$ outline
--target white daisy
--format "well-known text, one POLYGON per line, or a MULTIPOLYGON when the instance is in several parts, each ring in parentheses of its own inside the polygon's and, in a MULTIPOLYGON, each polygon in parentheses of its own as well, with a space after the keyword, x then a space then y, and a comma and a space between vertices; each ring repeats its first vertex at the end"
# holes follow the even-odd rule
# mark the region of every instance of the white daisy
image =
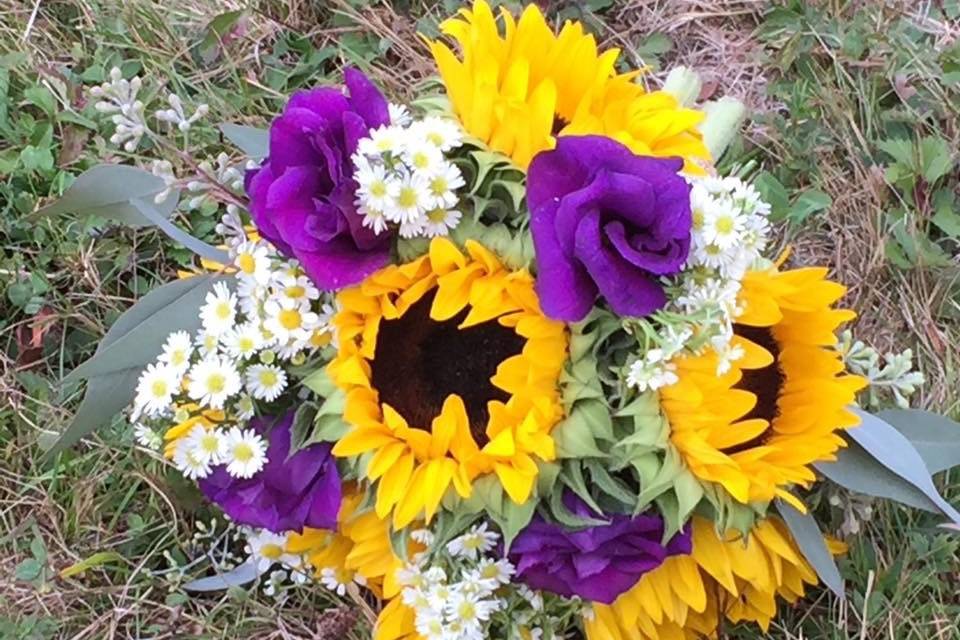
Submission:
POLYGON ((227 354, 238 360, 247 360, 266 344, 266 340, 258 325, 252 322, 247 322, 227 331, 221 338, 221 342, 227 354))
POLYGON ((205 478, 211 473, 211 466, 209 461, 201 459, 183 438, 177 442, 173 456, 173 462, 176 467, 186 478, 191 479, 205 478))
POLYGON ((231 475, 240 478, 250 478, 260 471, 267 462, 266 451, 266 444, 262 437, 250 429, 242 430, 234 425, 225 435, 225 442, 226 452, 224 458, 227 465, 226 471, 231 475))
POLYGON ((248 394, 245 393, 240 395, 233 408, 234 414, 238 420, 243 421, 249 420, 251 418, 255 415, 255 405, 252 397, 248 394))
POLYGON ((474 559, 479 555, 493 548, 500 536, 496 532, 488 531, 488 526, 485 521, 479 525, 475 525, 467 532, 451 541, 447 545, 447 550, 452 556, 474 559))
POLYGON ((703 238, 706 243, 716 245, 723 249, 734 246, 739 240, 744 226, 744 218, 739 211, 730 206, 715 206, 705 212, 704 225, 702 231, 703 238))
POLYGON ((456 228, 461 219, 462 215, 459 210, 451 209, 436 208, 429 211, 425 214, 426 221, 423 225, 422 232, 425 237, 431 238, 441 236, 447 236, 452 229, 456 228))
POLYGON ((357 197, 362 206, 370 210, 381 211, 390 204, 389 190, 391 182, 383 165, 378 162, 372 164, 364 158, 360 158, 353 177, 358 183, 357 197))
POLYGON ((310 302, 319 298, 320 292, 308 277, 300 271, 295 272, 285 271, 275 277, 272 284, 275 294, 295 301, 308 306, 310 302))
POLYGON ((149 364, 139 377, 135 402, 137 416, 143 413, 153 416, 160 415, 169 410, 174 394, 179 391, 182 372, 170 365, 160 364, 149 364))
POLYGON ((414 221, 429 207, 432 200, 427 179, 419 175, 412 175, 390 185, 390 204, 384 208, 384 214, 388 220, 401 224, 414 221))
POLYGON ((495 600, 482 599, 472 594, 468 594, 461 591, 453 594, 444 608, 447 618, 450 622, 458 622, 465 626, 473 626, 489 620, 490 616, 499 609, 499 603, 495 600))
POLYGON ((479 578, 486 580, 491 580, 498 584, 503 585, 509 584, 515 572, 515 567, 509 560, 505 559, 494 560, 487 558, 482 558, 478 564, 476 571, 479 578))
POLYGON ((379 235, 388 229, 388 221, 381 210, 372 209, 362 204, 358 206, 358 213, 364 217, 361 223, 364 227, 369 228, 373 231, 375 235, 379 235))
POLYGON ((300 563, 300 558, 293 554, 286 553, 287 535, 270 532, 265 529, 247 531, 245 550, 249 555, 250 559, 254 561, 259 571, 266 572, 275 562, 291 566, 300 563))
POLYGON ((226 283, 219 282, 214 285, 213 291, 207 293, 205 304, 201 307, 200 316, 204 328, 209 334, 219 335, 231 328, 236 318, 237 298, 235 294, 230 291, 226 283))
POLYGON ((217 353, 220 342, 217 334, 206 332, 200 332, 195 339, 195 343, 201 356, 205 358, 211 355, 216 355, 217 353))
POLYGON ((259 284, 265 284, 270 280, 272 273, 271 269, 272 263, 270 248, 264 244, 253 241, 246 241, 237 246, 234 262, 238 269, 238 277, 245 279, 250 279, 259 284))
POLYGON ((264 285, 259 283, 254 279, 240 278, 237 282, 237 294, 239 302, 239 307, 247 319, 260 318, 262 304, 269 294, 269 289, 264 285))
POLYGON ((185 371, 190 365, 190 358, 193 352, 193 346, 191 337, 189 333, 185 331, 178 331, 169 334, 165 343, 161 354, 158 359, 161 362, 167 364, 180 371, 185 371))
POLYGON ((627 384, 638 389, 642 393, 648 390, 654 390, 675 384, 678 380, 673 363, 665 361, 664 354, 661 349, 650 349, 643 358, 637 359, 630 365, 627 378, 627 384))
POLYGON ((358 152, 364 156, 373 157, 379 156, 388 153, 395 153, 400 149, 406 137, 406 131, 400 127, 384 125, 371 131, 369 137, 361 139, 358 143, 358 152))
POLYGON ((222 464, 226 448, 225 442, 222 431, 216 428, 209 429, 198 423, 188 433, 184 438, 186 447, 198 461, 212 465, 222 464))
POLYGON ((402 223, 399 228, 398 233, 403 238, 409 239, 423 235, 427 223, 427 219, 425 215, 421 215, 416 218, 402 223))
POLYGON ((190 370, 188 376, 189 380, 188 393, 191 398, 214 409, 221 409, 227 399, 239 392, 241 388, 240 376, 232 360, 215 356, 210 356, 195 364, 190 370))
POLYGON ((366 579, 358 573, 353 572, 345 569, 337 569, 329 567, 321 568, 319 580, 326 588, 340 596, 346 596, 348 585, 355 583, 361 586, 366 585, 366 579))
POLYGON ((463 135, 460 126, 452 119, 431 116, 414 123, 411 127, 411 135, 416 138, 424 138, 436 146, 442 151, 448 151, 460 145, 463 135))
POLYGON ((428 183, 429 193, 432 199, 432 207, 449 209, 455 206, 458 201, 456 190, 464 186, 465 181, 458 167, 452 163, 445 162, 433 173, 429 176, 428 183))
POLYGON ((402 127, 406 127, 412 122, 412 118, 406 105, 392 103, 388 103, 388 111, 391 124, 402 127))
POLYGON ((265 318, 264 327, 278 344, 284 344, 292 340, 303 342, 308 341, 319 320, 317 314, 311 311, 304 305, 293 299, 285 297, 273 296, 264 305, 265 318))
POLYGON ((429 176, 440 170, 446 164, 442 152, 438 147, 426 140, 411 140, 405 147, 403 155, 403 159, 406 165, 414 172, 429 176))
POLYGON ((285 371, 276 365, 253 365, 246 370, 245 374, 246 390, 256 399, 271 402, 277 398, 287 386, 287 377, 285 371))
POLYGON ((158 452, 163 445, 162 436, 150 427, 142 423, 137 423, 134 427, 134 436, 137 443, 144 447, 158 452))

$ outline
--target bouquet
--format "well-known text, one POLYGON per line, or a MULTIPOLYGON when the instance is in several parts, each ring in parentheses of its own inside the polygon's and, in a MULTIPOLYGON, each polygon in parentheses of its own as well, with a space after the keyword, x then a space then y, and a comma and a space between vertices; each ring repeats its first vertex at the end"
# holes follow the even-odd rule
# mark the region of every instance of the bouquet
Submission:
MULTIPOLYGON (((190 167, 189 179, 160 159, 149 169, 103 164, 80 176, 44 214, 85 209, 126 224, 158 227, 201 257, 195 268, 148 294, 116 321, 95 355, 67 377, 87 381, 86 398, 52 454, 76 442, 110 414, 125 409, 139 442, 167 460, 228 518, 246 554, 207 555, 206 575, 181 586, 196 593, 263 580, 332 590, 368 614, 376 640, 712 638, 724 622, 753 622, 766 630, 781 603, 794 603, 820 581, 843 597, 835 557, 844 544, 822 534, 810 507, 819 481, 941 513, 949 523, 960 524, 960 514, 938 494, 930 475, 960 462, 938 451, 937 443, 954 441, 960 433, 948 419, 904 408, 921 375, 911 371, 909 351, 884 363, 876 353, 839 330, 856 315, 838 305, 846 290, 818 266, 787 267, 789 252, 775 253, 768 205, 749 181, 751 165, 721 175, 715 166, 745 110, 732 99, 697 106, 697 77, 691 70, 674 69, 660 91, 647 87, 642 69, 623 72, 617 49, 602 50, 579 22, 554 31, 534 4, 517 17, 478 1, 441 24, 442 38, 426 41, 439 74, 411 105, 391 104, 363 71, 347 68, 341 85, 294 93, 266 131, 232 124, 220 129, 244 154, 190 167), (201 205, 223 207, 218 248, 191 236, 170 220, 173 211, 201 205), (889 391, 900 408, 869 414, 880 396, 889 391)), ((129 150, 160 135, 148 125, 140 78, 124 79, 118 69, 93 95, 116 126, 112 142, 129 150)), ((172 94, 155 116, 175 135, 208 114, 172 94)))

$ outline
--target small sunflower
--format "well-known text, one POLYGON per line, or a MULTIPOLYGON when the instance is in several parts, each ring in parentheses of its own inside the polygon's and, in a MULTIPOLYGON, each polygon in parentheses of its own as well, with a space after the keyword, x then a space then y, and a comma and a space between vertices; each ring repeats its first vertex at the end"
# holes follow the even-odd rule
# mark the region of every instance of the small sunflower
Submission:
POLYGON ((530 497, 538 471, 536 459, 553 460, 555 446, 549 432, 563 415, 557 383, 567 352, 566 326, 545 317, 540 310, 532 277, 526 270, 509 272, 492 253, 474 241, 466 242, 466 255, 447 239, 433 239, 428 254, 409 263, 385 268, 338 296, 341 310, 333 321, 338 330, 339 352, 328 368, 332 379, 346 392, 345 421, 353 427, 334 447, 334 454, 343 457, 372 453, 365 472, 368 479, 377 483, 376 512, 382 519, 392 512, 394 527, 401 528, 421 516, 429 522, 450 486, 463 498, 471 495, 473 478, 494 472, 511 500, 521 504, 530 497))
POLYGON ((700 171, 694 159, 709 163, 711 158, 696 127, 705 116, 699 111, 682 108, 673 96, 663 91, 648 92, 634 81, 639 71, 620 74, 615 70, 619 49, 599 51, 594 37, 578 22, 566 22, 558 35, 553 33, 537 5, 529 4, 518 21, 502 8, 503 34, 489 5, 483 0, 475 0, 472 9, 462 8, 459 16, 442 22, 441 31, 458 42, 462 60, 440 41, 428 42, 455 112, 466 130, 495 150, 510 156, 524 170, 537 152, 554 147, 555 135, 606 135, 621 142, 636 153, 644 155, 684 157, 688 170, 700 171))
POLYGON ((865 383, 861 377, 845 374, 841 355, 836 349, 836 327, 856 316, 853 311, 831 307, 846 292, 844 286, 826 279, 826 269, 812 268, 783 271, 773 269, 748 272, 743 281, 738 304, 744 309, 735 321, 733 346, 741 348, 744 355, 725 374, 717 375, 718 356, 713 351, 675 360, 677 383, 660 391, 662 404, 671 426, 671 439, 692 472, 702 480, 719 484, 739 503, 783 498, 803 510, 803 505, 786 489, 791 485, 807 486, 816 479, 810 464, 833 459, 837 450, 845 445, 840 431, 858 425, 858 417, 847 408, 865 383))
MULTIPOLYGON (((697 640, 716 637, 721 617, 731 622, 753 621, 766 630, 776 613, 778 596, 791 604, 803 597, 806 586, 816 584, 818 579, 780 519, 769 518, 757 523, 745 539, 734 532, 721 539, 710 521, 697 516, 692 520, 693 555, 671 557, 656 569, 644 575, 633 589, 623 594, 611 605, 594 604, 592 619, 585 620, 586 640, 697 640)), ((843 545, 828 539, 827 544, 833 553, 842 553, 843 545)))

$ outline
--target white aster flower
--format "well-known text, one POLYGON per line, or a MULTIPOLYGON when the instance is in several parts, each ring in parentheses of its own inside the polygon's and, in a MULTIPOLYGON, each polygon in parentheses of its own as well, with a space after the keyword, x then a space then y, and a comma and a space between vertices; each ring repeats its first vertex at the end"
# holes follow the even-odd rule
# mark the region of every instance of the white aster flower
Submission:
POLYGON ((403 159, 405 163, 412 171, 426 176, 430 176, 441 169, 446 163, 440 148, 425 140, 409 140, 405 147, 403 155, 403 159))
POLYGON ((250 366, 245 373, 246 390, 256 399, 271 402, 277 398, 287 386, 287 377, 285 371, 276 365, 261 365, 250 366))
POLYGON ((345 596, 348 588, 351 583, 355 583, 361 586, 366 585, 366 579, 358 573, 346 570, 329 567, 321 568, 319 580, 326 588, 340 596, 345 596))
POLYGON ((478 554, 482 554, 493 548, 500 537, 496 532, 488 531, 488 526, 485 521, 479 525, 475 525, 467 532, 451 541, 447 545, 447 549, 450 554, 456 557, 462 557, 470 559, 476 559, 478 554))
POLYGON ((211 473, 211 466, 210 462, 199 457, 184 437, 176 445, 173 456, 173 462, 176 467, 186 478, 191 479, 205 478, 211 473))
POLYGON ((191 337, 189 333, 185 331, 178 331, 169 334, 163 348, 162 352, 158 359, 160 362, 168 365, 179 371, 185 371, 190 365, 190 358, 193 353, 193 345, 191 337))
POLYGON ((376 236, 388 230, 388 222, 382 210, 372 209, 362 204, 358 206, 358 213, 363 216, 361 223, 364 227, 371 229, 376 236))
POLYGON ((413 530, 410 534, 411 539, 418 543, 428 547, 434 543, 436 537, 429 529, 421 528, 413 530))
POLYGON ((358 201, 365 209, 376 211, 382 211, 391 204, 389 192, 392 180, 387 174, 386 169, 381 163, 371 163, 365 159, 359 159, 354 176, 359 186, 357 193, 358 201))
POLYGON ((219 335, 207 332, 200 332, 195 339, 195 343, 201 356, 205 358, 209 356, 217 354, 220 341, 219 335))
POLYGON ((240 376, 232 360, 214 356, 210 356, 195 364, 189 371, 188 393, 191 398, 214 409, 221 409, 228 398, 238 393, 241 388, 240 376))
POLYGON ((391 124, 396 126, 405 127, 409 125, 412 121, 412 118, 406 105, 392 103, 388 103, 388 111, 391 124))
POLYGON ((184 438, 184 446, 192 455, 196 459, 202 463, 213 465, 221 464, 226 450, 226 444, 223 434, 220 429, 214 428, 209 429, 198 423, 188 433, 184 438))
POLYGON ((737 244, 744 228, 745 220, 738 210, 727 204, 726 206, 715 206, 704 212, 705 216, 702 232, 702 237, 706 244, 716 245, 722 249, 730 248, 737 244))
POLYGON ((300 561, 300 557, 284 552, 288 537, 284 534, 277 534, 264 529, 247 531, 245 550, 249 555, 250 559, 254 561, 259 571, 264 572, 277 563, 290 566, 300 561))
POLYGON ((162 436, 150 427, 142 423, 137 423, 134 427, 134 436, 137 443, 144 447, 154 451, 159 451, 163 444, 162 436))
POLYGON ((319 290, 305 274, 298 270, 294 272, 288 271, 282 272, 275 277, 273 281, 273 285, 276 295, 290 299, 308 306, 310 302, 319 298, 320 294, 319 290))
POLYGON ((219 282, 214 285, 213 291, 207 293, 205 303, 201 308, 200 316, 204 328, 208 333, 219 335, 231 328, 236 318, 237 298, 235 294, 230 291, 226 283, 219 282))
POLYGON ((263 243, 252 241, 246 241, 237 246, 235 250, 236 254, 234 259, 234 263, 238 269, 239 278, 251 279, 259 284, 266 284, 270 280, 272 273, 272 258, 270 248, 263 243))
POLYGON ((718 376, 726 374, 732 367, 733 363, 741 359, 745 356, 744 348, 739 344, 730 343, 729 336, 719 336, 711 342, 718 357, 718 361, 716 371, 718 376))
POLYGON ((255 279, 240 278, 237 282, 237 293, 240 309, 247 319, 260 318, 262 306, 269 294, 269 290, 267 286, 261 284, 255 279))
POLYGON ((238 360, 246 360, 256 354, 258 350, 265 346, 266 340, 258 325, 252 322, 246 322, 226 332, 221 338, 221 342, 227 354, 238 360))
POLYGON ((675 384, 678 380, 673 363, 665 361, 663 351, 659 349, 650 349, 643 358, 635 360, 629 367, 627 379, 627 384, 635 388, 642 393, 649 389, 654 390, 675 384))
POLYGON ((225 436, 226 451, 224 459, 227 464, 227 472, 234 477, 243 478, 250 478, 259 472, 267 462, 266 451, 266 444, 262 437, 249 428, 243 430, 235 426, 228 431, 225 436))
POLYGON ((460 591, 453 594, 447 604, 444 611, 449 622, 457 622, 466 627, 477 625, 489 620, 490 616, 499 609, 499 604, 496 600, 488 599, 482 599, 474 595, 460 591))
POLYGON ((146 413, 147 415, 156 416, 163 414, 169 409, 175 393, 179 391, 182 372, 170 365, 162 364, 150 364, 144 369, 139 378, 135 400, 136 414, 146 413))
POLYGON ((388 220, 401 224, 414 221, 429 208, 432 201, 429 190, 429 185, 427 179, 420 175, 410 175, 399 181, 391 184, 390 193, 390 203, 383 211, 388 220))
POLYGON ((362 155, 373 157, 382 155, 386 153, 395 153, 401 148, 406 137, 406 131, 400 127, 384 125, 372 131, 371 130, 369 137, 361 139, 358 143, 358 150, 362 155))
POLYGON ((461 219, 462 215, 459 210, 436 208, 428 211, 425 216, 425 222, 422 227, 422 234, 426 237, 431 238, 441 236, 447 236, 452 229, 456 228, 461 219))
POLYGON ((234 413, 238 420, 243 421, 249 420, 251 418, 255 415, 255 405, 252 397, 248 394, 245 393, 240 395, 233 408, 234 413))
POLYGON ((515 572, 515 567, 509 560, 505 559, 494 560, 489 558, 482 558, 477 566, 476 573, 479 578, 485 580, 491 580, 498 584, 505 585, 510 583, 511 579, 515 572))
POLYGON ((407 239, 417 237, 423 235, 427 224, 427 219, 425 215, 421 215, 415 219, 401 223, 398 231, 400 236, 407 239))
POLYGON ((303 342, 308 341, 319 320, 317 314, 309 310, 309 308, 295 300, 284 296, 273 296, 264 304, 265 318, 264 327, 278 344, 285 344, 292 340, 303 342))
POLYGON ((412 137, 425 139, 445 152, 450 150, 460 145, 462 140, 462 131, 459 125, 452 119, 430 116, 411 125, 412 137))
POLYGON ((458 167, 454 163, 445 162, 433 173, 429 177, 428 182, 429 194, 432 199, 432 207, 448 209, 454 207, 458 201, 456 190, 464 186, 465 182, 458 167))

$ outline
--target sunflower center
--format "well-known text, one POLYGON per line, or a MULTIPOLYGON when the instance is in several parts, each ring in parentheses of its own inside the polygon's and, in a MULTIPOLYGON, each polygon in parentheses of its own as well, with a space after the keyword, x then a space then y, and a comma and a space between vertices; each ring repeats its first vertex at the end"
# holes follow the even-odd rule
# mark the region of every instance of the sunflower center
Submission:
POLYGON ((568 126, 569 122, 558 114, 555 114, 552 127, 551 134, 556 137, 564 128, 568 126))
MULTIPOLYGON (((754 327, 738 324, 734 324, 734 333, 766 349, 773 357, 773 363, 764 368, 743 370, 741 379, 734 387, 749 391, 755 395, 757 399, 755 406, 743 419, 765 419, 771 424, 778 414, 778 399, 785 380, 784 374, 779 364, 780 348, 770 329, 763 327, 754 327)), ((769 428, 751 440, 723 450, 728 454, 750 449, 764 444, 769 436, 771 429, 769 428)))
POLYGON ((435 292, 431 292, 410 307, 399 319, 380 321, 371 378, 373 387, 378 390, 380 401, 391 406, 413 427, 429 429, 433 419, 440 414, 445 399, 453 393, 462 399, 467 410, 471 432, 478 446, 484 446, 488 441, 485 430, 489 417, 487 402, 494 400, 507 401, 510 395, 496 387, 490 381, 500 363, 511 356, 521 353, 524 343, 524 338, 493 320, 463 329, 457 328, 469 312, 467 308, 451 319, 440 322, 431 319, 429 315, 435 292))

